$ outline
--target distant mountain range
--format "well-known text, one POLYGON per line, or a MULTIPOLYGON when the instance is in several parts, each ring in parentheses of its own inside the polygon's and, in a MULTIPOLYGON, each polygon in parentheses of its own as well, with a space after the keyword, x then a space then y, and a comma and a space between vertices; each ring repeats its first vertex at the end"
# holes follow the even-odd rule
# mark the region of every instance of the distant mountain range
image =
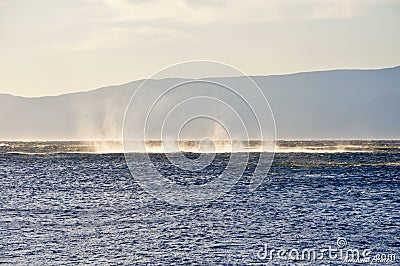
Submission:
MULTIPOLYGON (((278 139, 400 139, 400 67, 373 70, 338 70, 267 76, 256 76, 252 77, 267 96, 275 117, 278 139)), ((57 96, 30 98, 0 94, 0 140, 66 140, 70 139, 87 140, 121 139, 122 123, 127 105, 132 94, 143 81, 134 81, 123 85, 106 87, 86 92, 74 93, 57 96)), ((239 84, 244 77, 229 77, 212 79, 231 84, 239 84)), ((174 79, 151 80, 155 88, 168 85, 174 79)))

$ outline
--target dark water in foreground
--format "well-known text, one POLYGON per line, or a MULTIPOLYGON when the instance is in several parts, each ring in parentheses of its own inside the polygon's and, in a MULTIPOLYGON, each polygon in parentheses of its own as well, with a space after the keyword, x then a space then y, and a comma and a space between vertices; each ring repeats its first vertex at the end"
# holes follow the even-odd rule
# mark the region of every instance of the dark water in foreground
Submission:
MULTIPOLYGON (((391 257, 390 265, 399 265, 400 258, 400 142, 377 141, 353 144, 335 152, 325 147, 334 147, 337 143, 315 142, 281 143, 287 150, 276 155, 269 174, 269 181, 263 183, 254 193, 248 190, 246 183, 250 169, 230 192, 219 200, 203 206, 185 207, 172 206, 151 197, 137 184, 127 168, 123 154, 94 154, 46 152, 39 154, 27 154, 39 149, 31 147, 44 143, 18 144, 25 147, 24 151, 11 150, 10 143, 2 143, 0 158, 0 262, 8 264, 52 265, 57 264, 115 264, 247 264, 271 262, 270 258, 264 258, 257 256, 265 245, 270 249, 297 249, 300 253, 306 248, 318 250, 331 248, 338 249, 337 238, 344 238, 347 243, 341 250, 345 252, 349 249, 369 249, 371 258, 377 255, 391 257)), ((341 259, 324 257, 314 260, 286 260, 273 253, 272 264, 346 264, 341 259)))

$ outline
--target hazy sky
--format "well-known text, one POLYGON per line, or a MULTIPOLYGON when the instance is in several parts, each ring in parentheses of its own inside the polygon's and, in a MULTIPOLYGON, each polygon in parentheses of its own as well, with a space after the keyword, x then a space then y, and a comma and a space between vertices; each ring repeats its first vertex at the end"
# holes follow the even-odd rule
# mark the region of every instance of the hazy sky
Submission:
POLYGON ((0 0, 0 93, 28 96, 55 95, 70 92, 88 90, 108 85, 117 84, 148 77, 162 68, 182 61, 204 59, 223 62, 236 67, 248 74, 255 75, 276 74, 325 69, 348 68, 379 68, 400 65, 400 0, 279 0, 250 1, 242 0, 220 1, 171 0, 167 1, 147 0, 0 0))

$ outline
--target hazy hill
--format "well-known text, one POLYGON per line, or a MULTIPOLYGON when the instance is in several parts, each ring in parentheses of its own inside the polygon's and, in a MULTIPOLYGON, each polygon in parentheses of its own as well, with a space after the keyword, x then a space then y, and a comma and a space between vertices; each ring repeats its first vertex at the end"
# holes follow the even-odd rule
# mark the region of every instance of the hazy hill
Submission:
MULTIPOLYGON (((277 128, 277 137, 281 139, 292 138, 298 139, 305 138, 336 138, 368 138, 400 138, 400 67, 372 70, 342 70, 324 71, 271 76, 257 76, 253 78, 262 89, 269 101, 274 114, 277 128)), ((142 81, 135 81, 123 85, 106 87, 87 92, 69 94, 51 97, 27 98, 9 95, 0 94, 0 139, 6 140, 17 139, 32 139, 36 140, 49 139, 117 139, 121 137, 121 129, 124 113, 129 100, 135 89, 140 85, 142 81)), ((226 84, 240 84, 244 77, 233 77, 231 78, 213 78, 226 84)), ((154 90, 168 85, 174 79, 151 80, 154 90)))

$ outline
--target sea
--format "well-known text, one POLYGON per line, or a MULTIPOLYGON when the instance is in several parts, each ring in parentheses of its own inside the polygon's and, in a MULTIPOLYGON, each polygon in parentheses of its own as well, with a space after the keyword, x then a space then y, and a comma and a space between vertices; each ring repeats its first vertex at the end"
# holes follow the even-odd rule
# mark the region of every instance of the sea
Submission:
MULTIPOLYGON (((109 143, 72 141, 66 142, 0 142, 0 264, 9 265, 351 265, 370 264, 400 265, 400 140, 331 140, 326 141, 277 141, 273 162, 262 183, 253 191, 248 185, 260 154, 252 150, 246 162, 248 167, 229 190, 220 197, 202 204, 185 206, 171 204, 146 191, 128 168, 125 156, 116 146, 109 143)), ((216 163, 207 168, 211 176, 220 173, 232 154, 223 151, 215 157, 216 163)), ((151 153, 152 162, 163 167, 164 174, 173 176, 175 173, 165 154, 151 153)), ((138 172, 146 171, 146 164, 137 164, 138 172)), ((179 182, 180 186, 194 186, 189 182, 179 182)), ((195 154, 187 152, 187 158, 197 158, 195 154)), ((181 180, 190 180, 193 176, 181 176, 181 180)), ((208 183, 207 174, 202 176, 208 183)))

